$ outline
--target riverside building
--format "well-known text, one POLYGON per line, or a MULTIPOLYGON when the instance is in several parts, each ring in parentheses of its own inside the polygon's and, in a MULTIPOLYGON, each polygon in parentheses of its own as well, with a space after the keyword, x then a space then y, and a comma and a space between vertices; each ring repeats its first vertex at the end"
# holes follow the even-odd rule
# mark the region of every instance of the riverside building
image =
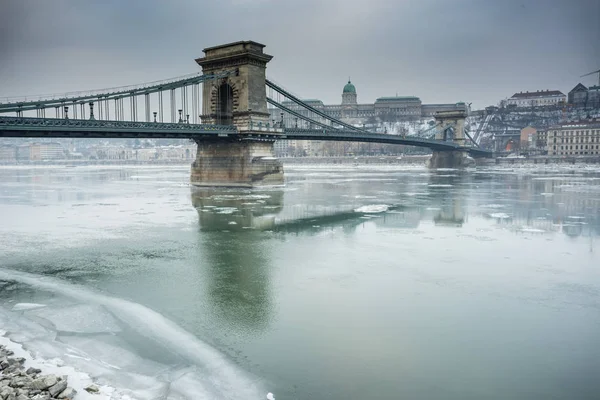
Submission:
POLYGON ((596 156, 600 155, 600 120, 595 120, 591 121, 582 121, 575 123, 566 123, 552 127, 547 130, 547 145, 548 155, 555 156, 588 156, 592 155, 596 156))

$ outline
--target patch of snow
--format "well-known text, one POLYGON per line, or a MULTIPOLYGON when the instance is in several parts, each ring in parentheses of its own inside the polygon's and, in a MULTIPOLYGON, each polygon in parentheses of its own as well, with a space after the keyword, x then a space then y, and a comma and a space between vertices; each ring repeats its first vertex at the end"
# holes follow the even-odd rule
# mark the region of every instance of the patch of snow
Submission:
POLYGON ((511 218, 511 216, 505 213, 491 213, 490 212, 489 217, 499 219, 507 219, 511 218))
POLYGON ((546 233, 546 231, 541 229, 533 228, 521 228, 520 230, 521 232, 534 233, 546 233))
POLYGON ((368 205, 360 207, 354 210, 355 212, 360 213, 378 213, 385 212, 389 209, 389 205, 384 205, 378 204, 380 205, 368 205))
POLYGON ((23 311, 37 309, 42 308, 47 306, 45 304, 27 303, 18 303, 13 306, 12 311, 23 311))

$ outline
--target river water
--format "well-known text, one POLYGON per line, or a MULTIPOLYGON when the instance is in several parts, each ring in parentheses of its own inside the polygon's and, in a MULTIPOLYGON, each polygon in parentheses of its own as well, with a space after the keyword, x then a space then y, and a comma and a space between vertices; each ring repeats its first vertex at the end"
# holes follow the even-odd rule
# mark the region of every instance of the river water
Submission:
POLYGON ((267 190, 195 190, 188 185, 189 166, 147 167, 4 168, 0 169, 0 330, 38 357, 58 359, 90 374, 98 383, 116 387, 115 398, 160 399, 263 399, 269 391, 279 399, 599 399, 600 383, 600 169, 561 167, 429 172, 424 168, 304 166, 286 167, 286 187, 267 190))

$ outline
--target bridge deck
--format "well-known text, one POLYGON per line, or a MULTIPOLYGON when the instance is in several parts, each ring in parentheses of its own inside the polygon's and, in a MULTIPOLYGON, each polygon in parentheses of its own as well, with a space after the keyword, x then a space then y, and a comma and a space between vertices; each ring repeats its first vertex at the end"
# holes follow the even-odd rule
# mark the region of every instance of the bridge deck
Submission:
POLYGON ((205 139, 223 137, 229 137, 233 139, 283 139, 302 140, 368 142, 425 147, 440 151, 465 150, 475 157, 489 157, 493 153, 478 148, 464 147, 452 142, 416 137, 364 132, 342 129, 311 129, 285 128, 282 134, 274 134, 255 132, 251 134, 239 132, 235 126, 196 124, 113 121, 42 118, 8 117, 0 117, 0 137, 29 137, 36 138, 43 137, 66 138, 156 138, 205 139))
POLYGON ((422 147, 427 147, 437 151, 442 151, 463 150, 475 157, 492 157, 492 152, 477 148, 461 146, 452 142, 416 137, 375 133, 370 133, 345 130, 327 130, 323 129, 319 130, 302 129, 294 128, 286 128, 284 131, 284 137, 288 139, 299 140, 338 141, 359 142, 366 142, 390 144, 404 145, 422 147))
POLYGON ((217 137, 225 135, 238 135, 238 130, 233 126, 176 123, 133 122, 121 121, 88 120, 37 118, 0 117, 0 137, 32 137, 77 138, 177 138, 183 139, 208 136, 217 137))

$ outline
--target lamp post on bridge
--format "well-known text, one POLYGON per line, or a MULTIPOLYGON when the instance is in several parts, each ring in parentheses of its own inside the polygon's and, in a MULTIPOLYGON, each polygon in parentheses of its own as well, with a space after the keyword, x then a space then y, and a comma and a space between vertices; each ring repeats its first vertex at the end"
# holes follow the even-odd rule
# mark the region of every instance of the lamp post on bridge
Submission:
POLYGON ((152 122, 157 123, 157 112, 155 112, 157 111, 153 112, 154 121, 152 122))
POLYGON ((64 106, 64 112, 66 121, 67 120, 69 119, 68 115, 68 111, 69 107, 68 106, 64 106))
POLYGON ((94 104, 93 102, 89 102, 90 112, 90 120, 94 120, 95 119, 94 114, 94 104))
POLYGON ((181 109, 178 110, 179 116, 178 124, 179 123, 183 123, 182 114, 183 110, 181 109))

